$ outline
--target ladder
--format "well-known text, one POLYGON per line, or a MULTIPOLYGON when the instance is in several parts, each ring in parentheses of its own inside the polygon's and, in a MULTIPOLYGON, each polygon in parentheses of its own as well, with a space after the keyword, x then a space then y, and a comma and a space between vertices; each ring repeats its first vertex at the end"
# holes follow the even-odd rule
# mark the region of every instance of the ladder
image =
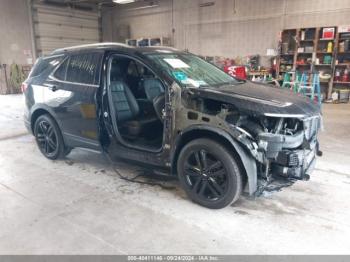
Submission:
POLYGON ((295 85, 295 82, 293 81, 295 72, 291 71, 289 72, 285 72, 283 76, 283 82, 281 87, 284 88, 293 89, 295 85))
POLYGON ((317 98, 317 102, 320 107, 321 107, 322 102, 321 95, 320 80, 318 71, 310 74, 311 81, 309 81, 309 76, 305 73, 302 74, 299 87, 298 88, 298 93, 302 93, 305 97, 309 97, 311 101, 315 102, 315 98, 317 98))

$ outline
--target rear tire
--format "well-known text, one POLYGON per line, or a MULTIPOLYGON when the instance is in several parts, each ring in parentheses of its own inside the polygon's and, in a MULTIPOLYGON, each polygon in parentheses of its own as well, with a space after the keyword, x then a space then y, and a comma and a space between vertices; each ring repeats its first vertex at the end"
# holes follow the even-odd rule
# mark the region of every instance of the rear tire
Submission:
POLYGON ((201 138, 192 141, 185 146, 180 153, 177 163, 178 174, 180 182, 190 199, 199 204, 205 207, 213 209, 219 209, 227 206, 237 201, 242 191, 242 176, 237 162, 231 153, 221 144, 211 139, 201 138))
POLYGON ((63 158, 66 154, 66 149, 61 132, 57 124, 53 118, 47 114, 39 116, 35 123, 34 128, 34 133, 38 147, 42 154, 47 158, 53 160, 63 158))

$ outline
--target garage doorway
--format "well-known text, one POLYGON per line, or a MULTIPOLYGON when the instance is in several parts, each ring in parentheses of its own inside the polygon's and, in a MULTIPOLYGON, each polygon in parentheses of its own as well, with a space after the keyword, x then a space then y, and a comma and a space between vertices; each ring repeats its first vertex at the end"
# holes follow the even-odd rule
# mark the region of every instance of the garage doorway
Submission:
POLYGON ((36 53, 38 57, 49 54, 55 49, 78 45, 88 44, 100 42, 99 21, 98 11, 84 11, 68 7, 62 7, 45 4, 35 4, 32 6, 33 26, 35 39, 36 53))

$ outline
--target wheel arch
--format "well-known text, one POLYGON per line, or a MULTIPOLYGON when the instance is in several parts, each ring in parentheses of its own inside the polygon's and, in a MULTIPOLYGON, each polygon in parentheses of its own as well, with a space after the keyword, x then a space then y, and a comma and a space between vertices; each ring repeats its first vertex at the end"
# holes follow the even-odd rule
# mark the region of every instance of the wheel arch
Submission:
POLYGON ((257 169, 256 162, 249 152, 242 147, 230 134, 223 130, 214 127, 210 127, 196 126, 183 131, 178 136, 175 142, 175 148, 172 153, 171 158, 171 169, 172 174, 177 174, 177 160, 182 149, 187 143, 194 139, 201 138, 206 138, 211 139, 221 144, 236 156, 238 157, 238 163, 240 167, 243 172, 243 179, 246 180, 246 189, 249 193, 249 195, 253 195, 257 189, 257 169))
POLYGON ((33 108, 32 109, 30 120, 30 124, 32 133, 34 134, 34 126, 37 119, 42 115, 46 114, 48 115, 56 122, 60 129, 61 129, 61 125, 60 124, 57 120, 54 113, 53 114, 52 110, 44 105, 41 106, 39 105, 33 108))

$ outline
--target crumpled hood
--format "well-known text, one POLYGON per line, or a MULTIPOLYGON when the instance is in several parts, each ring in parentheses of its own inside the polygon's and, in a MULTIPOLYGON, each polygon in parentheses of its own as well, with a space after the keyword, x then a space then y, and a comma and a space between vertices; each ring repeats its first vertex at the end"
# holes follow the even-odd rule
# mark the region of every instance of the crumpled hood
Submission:
POLYGON ((263 115, 272 116, 281 114, 290 115, 290 117, 298 117, 303 118, 318 115, 320 114, 320 109, 317 104, 313 103, 308 99, 300 95, 294 94, 292 91, 275 87, 270 85, 255 83, 249 81, 244 82, 244 83, 236 85, 228 85, 212 88, 191 88, 192 92, 201 97, 213 99, 235 105, 240 110, 249 112, 255 115, 263 115))

